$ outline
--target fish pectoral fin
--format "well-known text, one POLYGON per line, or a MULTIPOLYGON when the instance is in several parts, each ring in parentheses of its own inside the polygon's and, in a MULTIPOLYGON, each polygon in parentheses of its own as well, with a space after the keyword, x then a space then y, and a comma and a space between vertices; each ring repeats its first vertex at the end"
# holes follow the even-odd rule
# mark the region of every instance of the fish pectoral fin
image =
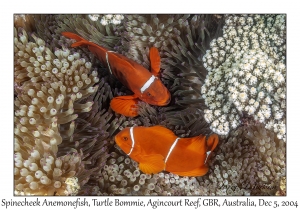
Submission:
POLYGON ((154 76, 158 76, 159 74, 160 69, 160 65, 161 61, 160 60, 160 56, 157 48, 153 47, 151 47, 150 50, 149 55, 150 53, 150 60, 151 72, 154 76))
POLYGON ((141 160, 139 164, 139 169, 144 173, 149 174, 153 173, 154 174, 161 172, 163 169, 164 171, 165 164, 163 158, 163 156, 159 154, 155 154, 153 155, 145 155, 141 157, 141 160))
POLYGON ((137 104, 139 99, 134 95, 130 95, 128 96, 119 96, 112 99, 110 103, 110 108, 111 106, 112 110, 118 113, 128 117, 134 117, 138 115, 138 111, 137 104))
POLYGON ((176 174, 180 176, 202 176, 206 174, 208 171, 209 169, 205 164, 199 168, 194 169, 189 171, 181 172, 176 172, 170 171, 171 173, 176 174))

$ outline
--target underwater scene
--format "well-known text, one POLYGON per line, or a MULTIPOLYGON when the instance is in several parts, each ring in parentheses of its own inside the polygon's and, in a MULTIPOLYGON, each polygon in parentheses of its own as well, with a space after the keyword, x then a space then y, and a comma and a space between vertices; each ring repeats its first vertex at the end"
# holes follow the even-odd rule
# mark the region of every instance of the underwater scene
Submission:
POLYGON ((181 196, 190 195, 227 196, 286 195, 286 14, 109 14, 14 14, 14 195, 78 195, 111 196, 115 195, 152 196, 181 196))

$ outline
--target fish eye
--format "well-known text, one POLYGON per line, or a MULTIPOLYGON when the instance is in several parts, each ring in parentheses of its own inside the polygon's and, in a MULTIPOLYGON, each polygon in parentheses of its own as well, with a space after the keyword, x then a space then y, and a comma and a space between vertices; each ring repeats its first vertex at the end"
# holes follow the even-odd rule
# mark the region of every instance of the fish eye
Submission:
POLYGON ((123 139, 125 141, 129 140, 128 139, 128 137, 124 136, 123 139))
POLYGON ((150 92, 147 92, 147 96, 150 97, 152 96, 150 92))

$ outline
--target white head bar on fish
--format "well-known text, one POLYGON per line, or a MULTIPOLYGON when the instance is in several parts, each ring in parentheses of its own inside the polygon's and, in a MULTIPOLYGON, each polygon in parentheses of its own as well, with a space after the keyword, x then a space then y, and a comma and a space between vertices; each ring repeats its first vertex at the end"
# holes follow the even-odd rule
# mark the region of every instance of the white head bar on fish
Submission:
POLYGON ((145 81, 147 82, 142 86, 140 90, 142 94, 147 88, 151 87, 150 86, 154 81, 156 77, 153 75, 147 80, 149 81, 145 81))

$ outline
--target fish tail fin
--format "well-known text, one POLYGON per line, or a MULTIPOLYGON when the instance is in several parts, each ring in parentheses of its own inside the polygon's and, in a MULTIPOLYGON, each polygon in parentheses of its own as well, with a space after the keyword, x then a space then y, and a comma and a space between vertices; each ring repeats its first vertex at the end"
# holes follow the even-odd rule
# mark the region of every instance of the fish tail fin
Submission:
POLYGON ((208 151, 213 151, 216 147, 219 141, 219 138, 217 134, 212 134, 207 141, 207 145, 208 151))
POLYGON ((107 52, 108 50, 103 47, 100 46, 94 43, 89 41, 78 35, 70 32, 62 32, 62 35, 68 38, 76 40, 78 42, 73 43, 71 46, 72 47, 77 47, 83 45, 88 45, 88 49, 97 56, 99 60, 105 63, 108 62, 106 56, 107 56, 107 52))
POLYGON ((62 32, 61 34, 66 37, 72 39, 76 39, 74 40, 79 41, 83 40, 85 39, 80 36, 74 33, 68 32, 62 32))
POLYGON ((83 45, 92 45, 94 44, 90 42, 78 35, 70 32, 62 32, 62 35, 66 37, 71 39, 75 39, 77 42, 74 43, 70 46, 73 47, 77 47, 83 45))
POLYGON ((207 162, 210 158, 211 157, 211 153, 216 147, 219 141, 219 138, 217 134, 212 134, 207 141, 207 145, 206 149, 207 148, 206 152, 207 156, 206 155, 205 163, 207 163, 207 162))

